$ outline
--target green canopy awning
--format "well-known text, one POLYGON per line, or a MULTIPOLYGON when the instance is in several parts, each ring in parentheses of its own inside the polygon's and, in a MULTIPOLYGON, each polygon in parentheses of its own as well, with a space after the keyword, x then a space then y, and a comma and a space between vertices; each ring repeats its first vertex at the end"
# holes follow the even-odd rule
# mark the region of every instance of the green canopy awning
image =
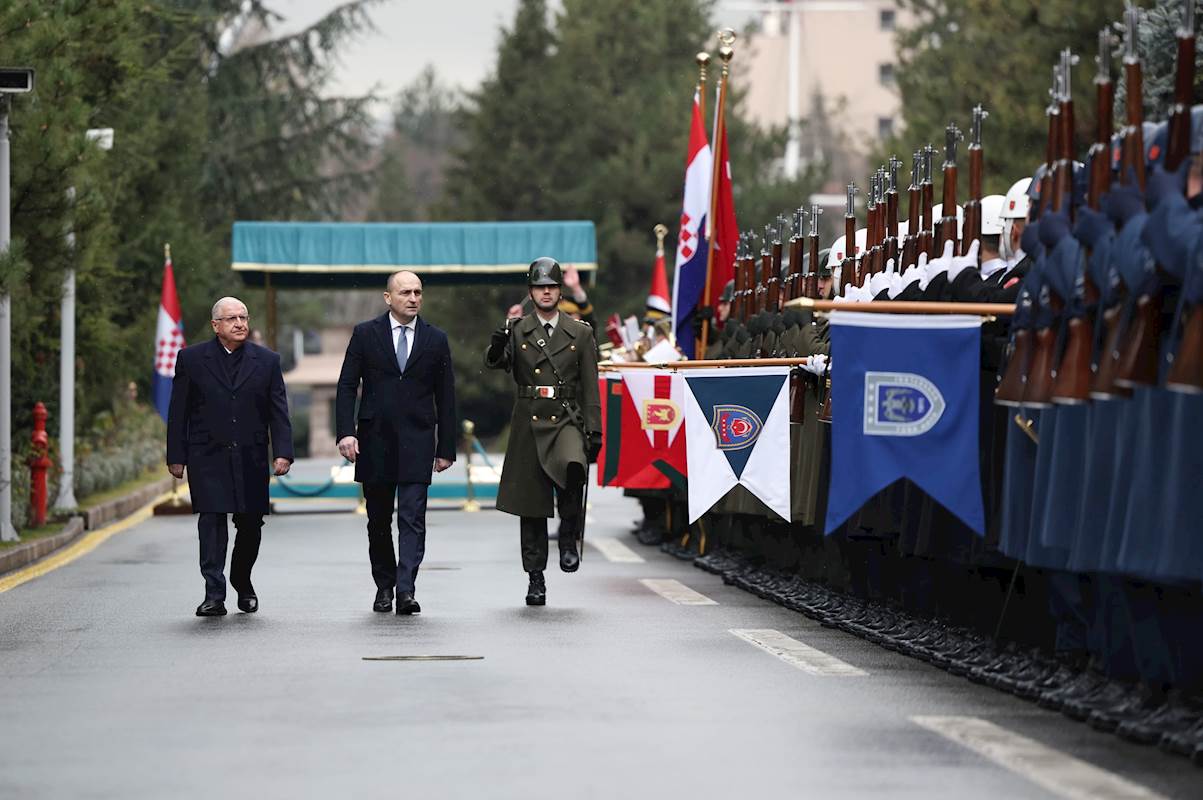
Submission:
POLYGON ((322 223, 237 221, 233 226, 232 267, 248 285, 263 285, 265 276, 270 274, 272 285, 313 288, 334 287, 376 287, 382 283, 382 276, 403 269, 413 270, 428 283, 521 283, 531 261, 540 256, 551 256, 566 266, 575 266, 586 279, 597 270, 595 225, 590 221, 431 223, 322 223))

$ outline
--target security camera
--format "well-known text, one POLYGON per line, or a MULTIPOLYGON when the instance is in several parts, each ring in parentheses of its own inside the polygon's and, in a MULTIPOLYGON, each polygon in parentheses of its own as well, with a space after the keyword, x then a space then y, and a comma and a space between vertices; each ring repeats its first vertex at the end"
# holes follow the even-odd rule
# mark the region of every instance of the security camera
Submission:
POLYGON ((34 69, 30 68, 10 67, 0 67, 0 93, 8 94, 27 93, 32 92, 34 85, 34 69))

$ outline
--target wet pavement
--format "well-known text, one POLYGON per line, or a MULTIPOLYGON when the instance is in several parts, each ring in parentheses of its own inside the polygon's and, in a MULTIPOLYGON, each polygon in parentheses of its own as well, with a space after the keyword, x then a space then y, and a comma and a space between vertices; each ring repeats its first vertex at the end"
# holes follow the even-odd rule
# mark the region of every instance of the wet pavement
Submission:
POLYGON ((616 491, 592 489, 588 536, 604 546, 587 548, 580 573, 548 572, 548 607, 526 608, 516 519, 497 512, 430 511, 425 565, 417 583, 423 613, 412 618, 373 613, 364 517, 353 513, 281 514, 269 518, 254 579, 262 610, 253 616, 236 612, 232 591, 226 618, 201 619, 192 615, 204 592, 198 569, 195 518, 156 518, 122 532, 75 562, 0 595, 0 797, 398 797, 549 798, 794 796, 799 797, 1202 797, 1203 773, 1185 760, 1133 745, 819 624, 722 583, 720 579, 637 543, 629 533, 639 507, 616 491), (474 660, 363 660, 398 656, 479 656, 474 660), (979 739, 958 744, 957 731, 979 739))

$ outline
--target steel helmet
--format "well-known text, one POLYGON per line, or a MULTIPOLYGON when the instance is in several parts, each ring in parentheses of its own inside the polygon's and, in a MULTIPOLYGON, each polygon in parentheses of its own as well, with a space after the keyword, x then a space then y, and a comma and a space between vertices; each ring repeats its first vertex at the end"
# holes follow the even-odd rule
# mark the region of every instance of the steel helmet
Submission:
POLYGON ((562 271, 559 263, 550 257, 539 257, 531 263, 528 273, 528 286, 539 286, 562 285, 562 271))
POLYGON ((980 204, 981 222, 981 234, 986 235, 1001 235, 1003 231, 1003 221, 1001 213, 1005 203, 1005 199, 1003 195, 994 194, 983 197, 980 204))
POLYGON ((1032 177, 1024 177, 1013 184, 1007 192, 999 215, 1001 219, 1027 219, 1029 214, 1030 198, 1028 191, 1032 181, 1032 177))

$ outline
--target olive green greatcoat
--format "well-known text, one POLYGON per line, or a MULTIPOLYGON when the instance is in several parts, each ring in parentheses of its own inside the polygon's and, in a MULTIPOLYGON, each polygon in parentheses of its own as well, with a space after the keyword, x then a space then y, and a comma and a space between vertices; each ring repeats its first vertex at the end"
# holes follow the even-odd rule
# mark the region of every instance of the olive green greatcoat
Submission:
POLYGON ((533 312, 513 324, 505 348, 490 346, 485 356, 486 367, 510 371, 517 386, 556 386, 560 380, 575 390, 575 399, 516 397, 511 420, 510 431, 496 503, 497 509, 523 517, 554 517, 554 486, 566 487, 570 464, 579 464, 583 472, 587 471, 586 441, 564 405, 568 403, 578 412, 588 433, 601 433, 601 412, 598 385, 597 353, 592 328, 562 313, 550 338, 533 312), (542 348, 537 343, 546 339, 542 348))

